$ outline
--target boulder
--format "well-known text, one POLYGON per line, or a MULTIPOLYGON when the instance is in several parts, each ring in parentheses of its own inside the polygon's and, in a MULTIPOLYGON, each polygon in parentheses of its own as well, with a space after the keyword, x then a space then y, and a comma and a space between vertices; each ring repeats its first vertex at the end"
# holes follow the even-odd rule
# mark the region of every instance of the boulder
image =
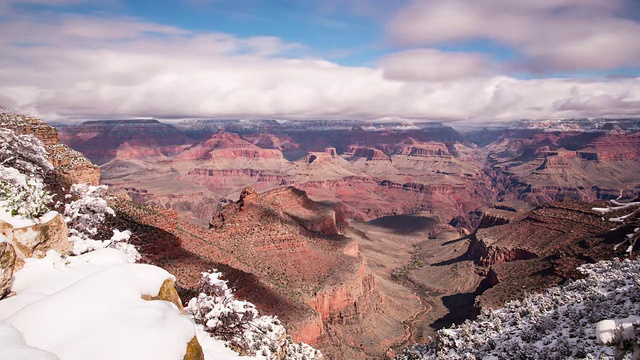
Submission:
MULTIPOLYGON (((182 303, 175 287, 175 283, 173 279, 166 279, 162 284, 158 292, 158 296, 142 295, 142 298, 146 300, 162 300, 170 302, 177 306, 179 311, 184 314, 185 312, 182 303)), ((205 360, 203 350, 196 336, 194 336, 187 344, 186 351, 183 360, 205 360)))
POLYGON ((15 251, 13 247, 10 243, 6 242, 0 242, 0 299, 2 299, 6 294, 10 286, 11 279, 14 271, 16 260, 16 255, 15 251))
POLYGON ((177 306, 181 313, 184 313, 184 308, 182 304, 181 300, 175 287, 175 283, 173 279, 166 279, 161 286, 157 296, 153 297, 148 295, 143 295, 142 298, 146 300, 162 300, 170 302, 177 306))
POLYGON ((195 336, 188 342, 186 352, 183 358, 183 360, 205 360, 203 350, 201 346, 198 341, 196 336, 195 336))
POLYGON ((49 221, 30 226, 15 228, 6 222, 0 221, 0 231, 15 248, 17 256, 20 260, 31 257, 42 258, 48 250, 54 250, 64 255, 71 253, 72 247, 67 235, 68 231, 66 224, 60 214, 58 214, 49 221))

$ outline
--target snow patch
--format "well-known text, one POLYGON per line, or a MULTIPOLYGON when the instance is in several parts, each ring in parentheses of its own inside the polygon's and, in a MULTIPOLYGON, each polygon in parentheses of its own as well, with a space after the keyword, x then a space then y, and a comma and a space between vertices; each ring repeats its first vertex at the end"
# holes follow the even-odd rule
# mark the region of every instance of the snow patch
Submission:
POLYGON ((52 250, 42 259, 28 259, 24 268, 16 273, 11 290, 18 294, 0 304, 0 313, 6 322, 14 326, 23 333, 27 344, 49 351, 66 360, 81 359, 179 359, 184 355, 186 345, 195 335, 194 323, 186 316, 180 314, 176 306, 170 302, 142 300, 141 295, 157 296, 159 288, 165 280, 172 277, 168 272, 155 266, 129 263, 126 255, 115 249, 102 249, 86 255, 64 258, 52 250))

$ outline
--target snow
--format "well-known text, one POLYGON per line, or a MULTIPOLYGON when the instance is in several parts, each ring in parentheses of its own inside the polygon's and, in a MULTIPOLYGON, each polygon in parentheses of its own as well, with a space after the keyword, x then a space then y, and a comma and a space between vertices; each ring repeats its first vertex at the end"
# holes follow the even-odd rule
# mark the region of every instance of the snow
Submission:
POLYGON ((218 360, 223 358, 226 359, 244 359, 249 360, 256 359, 256 357, 246 356, 240 357, 240 355, 226 346, 225 342, 212 338, 209 333, 205 331, 201 325, 196 325, 196 335, 205 355, 205 360, 218 360))
POLYGON ((634 325, 640 325, 640 317, 636 316, 631 316, 621 319, 606 319, 601 321, 596 324, 596 336, 599 344, 604 345, 614 345, 622 341, 632 340, 635 338, 634 325))
POLYGON ((17 295, 0 303, 0 312, 6 322, 14 326, 23 333, 27 344, 55 353, 63 360, 82 359, 179 359, 184 355, 186 345, 195 334, 193 322, 187 316, 181 315, 174 304, 164 301, 149 301, 141 299, 142 295, 157 296, 160 287, 164 280, 172 277, 168 272, 155 266, 139 264, 129 264, 126 256, 120 251, 112 249, 102 249, 89 254, 64 259, 51 250, 44 259, 28 259, 24 268, 15 274, 12 289, 17 295))
POLYGON ((37 218, 29 218, 18 215, 16 216, 12 216, 9 210, 4 206, 0 200, 0 220, 4 221, 12 225, 14 229, 29 227, 40 224, 45 224, 49 222, 55 218, 59 213, 55 211, 49 211, 43 215, 37 218))
MULTIPOLYGON (((640 206, 640 202, 621 203, 614 200, 611 200, 612 203, 618 206, 612 207, 603 208, 599 207, 594 207, 590 210, 597 212, 601 214, 605 214, 611 212, 619 210, 627 209, 635 207, 640 206)), ((613 220, 609 219, 611 220, 609 221, 615 221, 613 220)))
POLYGON ((596 325, 596 335, 599 344, 604 345, 611 344, 616 337, 615 333, 617 326, 615 320, 608 319, 600 321, 596 325))
POLYGON ((640 317, 630 314, 640 314, 640 260, 614 260, 584 265, 578 268, 586 277, 558 287, 549 288, 545 293, 529 295, 522 300, 509 302, 501 309, 490 311, 484 310, 475 321, 468 321, 459 326, 437 331, 437 341, 408 348, 396 359, 484 359, 497 358, 501 359, 518 358, 553 359, 628 359, 639 354, 633 354, 637 340, 634 329, 640 324, 640 317))
POLYGON ((112 236, 110 240, 116 242, 129 240, 129 239, 131 235, 131 231, 127 230, 123 231, 117 230, 119 229, 114 229, 113 231, 114 235, 112 236))
POLYGON ((0 359, 21 360, 60 360, 60 358, 54 354, 38 349, 31 347, 26 344, 22 335, 17 329, 10 324, 0 322, 0 342, 3 346, 0 346, 0 359))
MULTIPOLYGON (((167 279, 175 279, 172 275, 160 268, 150 265, 129 263, 129 256, 120 250, 105 248, 77 256, 64 257, 51 249, 43 259, 25 259, 24 268, 15 273, 11 289, 16 295, 0 301, 0 359, 30 360, 131 359, 182 359, 188 343, 196 334, 203 348, 206 360, 238 359, 239 355, 227 347, 224 342, 213 338, 200 326, 197 330, 190 316, 181 314, 173 303, 159 300, 142 300, 141 295, 157 296, 161 284, 167 279)), ((251 357, 241 357, 245 359, 256 359, 251 357)))

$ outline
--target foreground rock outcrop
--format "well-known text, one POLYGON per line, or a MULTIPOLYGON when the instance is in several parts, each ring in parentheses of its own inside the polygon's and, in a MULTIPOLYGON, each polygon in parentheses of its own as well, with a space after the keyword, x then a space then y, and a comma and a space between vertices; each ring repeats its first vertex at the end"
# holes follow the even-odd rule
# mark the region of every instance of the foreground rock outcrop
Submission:
POLYGON ((12 245, 6 242, 2 242, 0 245, 0 299, 4 297, 8 291, 13 273, 15 271, 16 255, 15 251, 12 245))
POLYGON ((56 213, 51 213, 40 219, 34 225, 15 227, 0 220, 0 228, 4 237, 15 247, 18 258, 22 260, 30 257, 42 258, 48 250, 54 250, 65 255, 71 253, 72 245, 67 236, 68 230, 65 222, 61 215, 56 213))

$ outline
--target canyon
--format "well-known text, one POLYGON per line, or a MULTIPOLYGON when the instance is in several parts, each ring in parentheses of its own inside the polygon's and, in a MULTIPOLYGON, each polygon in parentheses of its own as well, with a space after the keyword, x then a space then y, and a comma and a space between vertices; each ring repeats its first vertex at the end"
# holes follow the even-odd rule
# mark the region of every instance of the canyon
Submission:
POLYGON ((596 202, 640 193, 640 138, 637 120, 598 123, 577 121, 561 129, 516 126, 491 132, 483 131, 461 134, 443 124, 382 124, 342 121, 331 122, 241 121, 221 120, 163 123, 153 120, 119 120, 58 126, 59 138, 100 165, 102 183, 109 184, 119 221, 135 231, 134 241, 147 261, 163 267, 176 275, 179 292, 186 299, 196 291, 202 270, 221 269, 238 293, 266 313, 280 316, 295 340, 316 344, 330 359, 388 358, 406 345, 426 341, 437 329, 468 319, 483 308, 495 308, 501 304, 577 276, 573 269, 579 264, 610 257, 620 234, 609 234, 607 222, 591 210, 596 202))
POLYGON ((110 185, 114 194, 139 202, 151 203, 177 211, 179 216, 206 227, 211 214, 237 198, 244 187, 251 186, 260 192, 282 186, 291 185, 306 192, 314 200, 341 203, 348 218, 357 221, 369 221, 383 216, 428 211, 439 217, 440 221, 470 232, 476 228, 480 217, 472 213, 477 209, 488 207, 497 201, 522 201, 534 205, 570 198, 575 200, 590 201, 615 198, 622 191, 630 194, 640 190, 639 134, 636 120, 597 123, 579 120, 549 128, 535 127, 536 123, 519 124, 496 132, 479 131, 462 134, 447 126, 438 123, 382 124, 351 121, 258 121, 206 120, 163 123, 156 120, 89 121, 81 124, 58 126, 61 141, 84 154, 101 167, 103 183, 110 185))

